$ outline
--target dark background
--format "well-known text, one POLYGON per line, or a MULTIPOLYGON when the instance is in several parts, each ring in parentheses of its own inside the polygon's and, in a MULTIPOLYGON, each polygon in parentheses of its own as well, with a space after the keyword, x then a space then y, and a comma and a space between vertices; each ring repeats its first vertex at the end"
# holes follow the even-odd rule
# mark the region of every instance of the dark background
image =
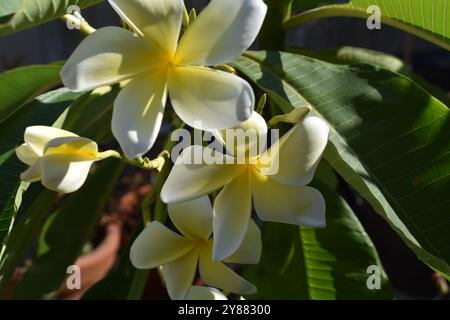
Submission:
MULTIPOLYGON (((312 49, 331 48, 345 46, 361 47, 385 52, 393 54, 404 60, 418 75, 448 92, 450 91, 450 53, 433 45, 398 30, 385 26, 380 30, 367 30, 364 20, 348 18, 333 18, 311 22, 288 33, 287 45, 312 49)), ((396 291, 397 299, 414 298, 434 298, 437 294, 436 284, 431 270, 416 258, 400 239, 375 212, 344 183, 341 183, 340 191, 354 209, 377 247, 385 268, 396 291)), ((0 39, 0 71, 31 64, 43 64, 66 59, 84 37, 76 30, 68 30, 64 21, 56 21, 0 39)), ((98 28, 110 25, 119 25, 118 17, 106 2, 83 11, 83 15, 93 27, 98 28)), ((207 0, 187 0, 188 7, 194 6, 199 9, 206 4, 207 0)))

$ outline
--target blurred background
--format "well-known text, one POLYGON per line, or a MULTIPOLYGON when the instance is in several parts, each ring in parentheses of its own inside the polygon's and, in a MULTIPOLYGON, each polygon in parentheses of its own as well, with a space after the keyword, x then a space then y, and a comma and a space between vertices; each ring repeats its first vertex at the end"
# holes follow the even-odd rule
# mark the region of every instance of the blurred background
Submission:
MULTIPOLYGON (((390 53, 402 59, 419 76, 449 93, 450 89, 450 53, 438 47, 398 30, 385 26, 380 30, 368 30, 364 20, 349 18, 331 18, 308 23, 289 33, 287 39, 287 46, 309 49, 337 48, 344 46, 360 47, 390 53)), ((432 299, 438 296, 438 287, 444 283, 406 247, 400 239, 373 210, 342 181, 339 190, 353 208, 377 247, 386 271, 396 291, 396 299, 410 299, 421 298, 432 299)), ((0 39, 0 71, 31 64, 44 64, 66 59, 84 37, 76 30, 68 30, 64 21, 55 21, 41 26, 0 39)), ((82 11, 83 15, 94 28, 120 24, 118 17, 106 2, 82 11)), ((205 0, 186 0, 188 7, 200 9, 209 1, 205 0)), ((142 194, 147 190, 141 190, 142 194)))

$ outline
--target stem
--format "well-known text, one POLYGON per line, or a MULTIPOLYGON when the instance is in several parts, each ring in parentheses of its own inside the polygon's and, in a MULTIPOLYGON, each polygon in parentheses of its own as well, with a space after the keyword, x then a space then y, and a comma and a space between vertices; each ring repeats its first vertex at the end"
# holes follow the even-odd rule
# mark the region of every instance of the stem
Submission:
POLYGON ((260 40, 259 44, 261 49, 270 50, 280 50, 284 49, 285 45, 285 39, 286 31, 283 26, 284 22, 291 17, 292 4, 293 0, 267 0, 265 1, 268 6, 268 13, 266 17, 265 21, 262 27, 260 35, 260 40))
POLYGON ((109 150, 98 154, 98 159, 101 160, 112 157, 118 159, 123 162, 145 170, 154 170, 161 171, 162 167, 163 167, 165 162, 166 162, 166 158, 170 158, 170 153, 167 151, 163 151, 155 160, 151 160, 146 157, 145 158, 139 157, 134 160, 130 160, 116 151, 112 150, 109 150))
POLYGON ((75 16, 71 14, 67 14, 65 15, 60 18, 67 22, 68 22, 74 26, 77 26, 79 31, 86 35, 89 35, 96 31, 96 29, 90 26, 88 22, 85 20, 75 16))
POLYGON ((134 274, 129 292, 127 298, 127 300, 140 300, 145 289, 146 283, 147 285, 147 280, 150 273, 151 269, 141 270, 142 269, 137 269, 134 274))
MULTIPOLYGON (((144 226, 151 222, 151 215, 150 208, 152 204, 156 200, 160 201, 159 195, 166 180, 170 172, 170 167, 168 164, 169 161, 165 161, 162 165, 159 172, 160 172, 151 190, 144 199, 141 204, 141 208, 144 224, 144 226)), ((164 206, 161 201, 155 208, 155 220, 165 223, 165 213, 164 206)), ((164 151, 160 155, 165 155, 170 159, 170 153, 172 149, 177 143, 177 141, 172 141, 169 135, 164 147, 164 151)), ((185 124, 181 121, 177 121, 180 119, 175 118, 173 122, 176 129, 183 128, 185 124)))
MULTIPOLYGON (((299 25, 312 20, 333 17, 353 17, 366 19, 370 16, 365 11, 347 7, 331 6, 324 6, 319 8, 310 10, 307 11, 294 16, 284 22, 284 26, 285 30, 291 29, 299 25)), ((396 19, 391 18, 386 16, 382 16, 382 23, 394 27, 422 38, 432 43, 445 49, 450 50, 450 44, 442 38, 440 38, 429 31, 424 30, 396 19)))

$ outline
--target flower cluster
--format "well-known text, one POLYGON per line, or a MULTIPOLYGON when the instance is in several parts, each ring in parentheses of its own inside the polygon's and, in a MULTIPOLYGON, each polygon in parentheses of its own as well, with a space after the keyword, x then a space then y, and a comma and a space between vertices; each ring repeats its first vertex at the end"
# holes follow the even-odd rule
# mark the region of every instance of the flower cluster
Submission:
MULTIPOLYGON (((213 0, 188 27, 182 25, 185 8, 182 0, 109 0, 110 4, 132 30, 114 27, 101 28, 90 35, 81 43, 63 67, 61 77, 65 86, 74 91, 86 91, 120 82, 123 88, 114 102, 112 131, 129 162, 138 159, 149 151, 157 139, 168 99, 178 117, 190 127, 211 132, 225 145, 226 152, 214 155, 229 159, 244 154, 245 164, 230 162, 211 164, 195 164, 188 161, 194 153, 206 151, 202 146, 190 146, 181 153, 161 191, 161 200, 166 203, 173 230, 156 220, 148 224, 132 245, 129 258, 137 269, 159 268, 171 299, 226 298, 222 293, 213 288, 194 286, 197 269, 201 278, 207 285, 238 294, 253 294, 257 289, 225 264, 258 264, 262 251, 261 234, 256 222, 251 218, 253 205, 259 220, 317 227, 325 227, 325 202, 319 191, 309 186, 328 140, 328 127, 321 119, 311 116, 302 119, 288 132, 268 148, 250 156, 248 145, 267 140, 268 128, 263 117, 254 111, 255 97, 252 87, 242 78, 213 67, 235 60, 255 41, 263 22, 267 8, 262 0, 213 0), (223 131, 245 128, 257 131, 255 139, 230 149, 223 131)), ((29 127, 25 133, 25 144, 16 149, 18 158, 31 167, 21 175, 22 180, 32 182, 42 180, 43 185, 49 189, 65 193, 74 192, 82 186, 93 163, 116 154, 112 150, 100 154, 96 143, 66 131, 49 127, 29 127)))

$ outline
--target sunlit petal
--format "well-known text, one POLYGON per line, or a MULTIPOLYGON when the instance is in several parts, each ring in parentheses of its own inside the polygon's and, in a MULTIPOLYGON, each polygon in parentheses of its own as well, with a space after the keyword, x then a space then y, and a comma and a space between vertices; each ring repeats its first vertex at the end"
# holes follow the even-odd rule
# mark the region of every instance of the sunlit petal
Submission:
POLYGON ((180 232, 187 237, 195 239, 199 239, 208 240, 212 232, 212 226, 213 212, 210 200, 208 196, 204 196, 199 198, 188 201, 177 202, 168 205, 168 210, 171 220, 180 232))
POLYGON ((73 91, 81 91, 90 90, 101 86, 113 84, 128 79, 132 78, 143 72, 147 71, 161 65, 161 59, 150 46, 142 39, 135 36, 130 32, 124 29, 116 27, 105 27, 98 30, 86 38, 82 42, 73 53, 64 66, 61 73, 61 78, 65 86, 73 91))
MULTIPOLYGON (((170 203, 188 200, 200 197, 208 194, 220 188, 236 177, 242 170, 242 166, 231 164, 195 164, 193 157, 197 154, 202 161, 201 155, 203 154, 204 148, 197 146, 190 146, 184 150, 178 158, 163 187, 161 193, 161 199, 166 203, 170 203)), ((226 160, 230 157, 222 155, 226 160)))
POLYGON ((133 80, 122 89, 114 103, 114 107, 112 123, 112 131, 127 158, 134 159, 147 153, 151 148, 156 140, 161 127, 167 97, 165 73, 159 72, 153 72, 133 80))
POLYGON ((325 216, 325 202, 323 197, 319 191, 311 187, 287 185, 270 178, 254 172, 252 179, 252 192, 256 211, 261 220, 300 225, 315 227, 324 227, 326 223, 325 216))
POLYGON ((271 165, 267 167, 263 166, 259 168, 261 173, 269 175, 273 178, 281 182, 296 185, 305 185, 311 182, 318 164, 327 144, 329 132, 329 128, 324 121, 317 117, 308 117, 296 125, 287 133, 261 157, 260 161, 271 165))
POLYGON ((63 130, 56 128, 45 126, 32 126, 27 128, 26 128, 24 136, 24 141, 37 155, 42 156, 44 152, 44 149, 47 143, 51 140, 62 137, 74 137, 78 136, 73 133, 63 130))
POLYGON ((171 262, 181 257, 186 254, 194 248, 195 244, 189 240, 175 233, 160 223, 155 221, 148 225, 135 240, 130 250, 130 257, 131 261, 136 268, 143 269, 151 269, 171 262))
POLYGON ((247 231, 250 219, 252 206, 250 183, 250 175, 247 170, 227 184, 215 199, 214 208, 213 233, 214 235, 214 248, 213 259, 217 261, 223 260, 235 252, 241 245, 247 231))
POLYGON ((138 33, 159 50, 170 56, 174 54, 176 49, 181 27, 183 11, 183 1, 181 0, 126 0, 109 0, 110 3, 122 18, 138 33))
POLYGON ((195 128, 205 130, 217 130, 233 127, 246 120, 251 116, 254 107, 255 99, 253 91, 250 85, 242 79, 234 75, 227 73, 207 68, 195 67, 175 67, 169 73, 169 93, 173 107, 176 112, 184 122, 195 128))
POLYGON ((184 299, 193 284, 197 269, 198 262, 199 256, 199 249, 193 249, 184 255, 173 261, 167 264, 162 267, 162 271, 169 295, 173 300, 179 300, 184 299))
POLYGON ((203 247, 200 256, 199 270, 201 277, 206 284, 223 289, 227 291, 239 294, 252 294, 256 292, 256 287, 241 277, 221 262, 212 261, 211 249, 207 247, 203 247))
POLYGON ((212 0, 210 4, 202 11, 196 21, 191 25, 182 38, 177 54, 180 64, 186 64, 211 66, 233 61, 249 48, 256 38, 266 15, 267 7, 262 0, 212 0))
POLYGON ((226 259, 223 261, 228 263, 245 264, 257 264, 261 258, 262 250, 262 245, 261 232, 259 228, 253 220, 250 220, 247 231, 241 245, 238 250, 226 259))
POLYGON ((90 160, 73 162, 64 155, 58 154, 46 156, 42 159, 42 183, 46 188, 57 192, 70 193, 77 191, 82 186, 86 180, 94 160, 90 160))

